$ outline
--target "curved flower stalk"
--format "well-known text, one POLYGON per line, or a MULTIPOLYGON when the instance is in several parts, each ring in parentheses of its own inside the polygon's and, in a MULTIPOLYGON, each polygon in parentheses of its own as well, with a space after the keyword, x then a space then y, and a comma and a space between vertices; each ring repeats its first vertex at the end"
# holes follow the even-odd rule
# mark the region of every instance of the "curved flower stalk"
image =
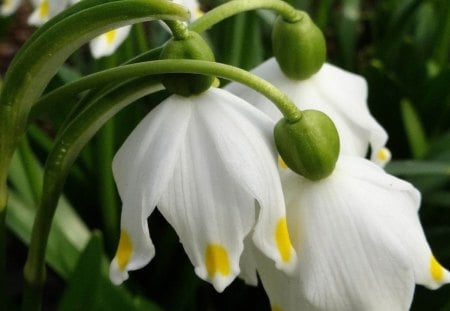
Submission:
MULTIPOLYGON (((272 83, 294 100, 297 106, 302 109, 312 109, 319 110, 325 113, 333 120, 338 130, 341 143, 341 154, 365 157, 370 143, 371 149, 371 159, 382 166, 390 160, 389 151, 384 147, 387 140, 387 133, 373 117, 370 113, 367 104, 367 95, 368 91, 366 81, 360 76, 347 72, 332 65, 325 63, 317 73, 308 79, 301 81, 291 80, 282 73, 275 59, 272 58, 255 68, 252 72, 272 83)), ((281 114, 270 102, 254 91, 236 83, 231 83, 226 89, 251 103, 264 112, 275 121, 281 119, 281 114)))
POLYGON ((272 264, 256 253, 255 258, 257 268, 274 310, 292 311, 297 310, 408 310, 411 303, 414 291, 415 283, 434 289, 450 282, 450 274, 437 261, 433 255, 427 242, 418 217, 418 210, 420 203, 420 194, 411 184, 385 173, 380 167, 365 159, 343 156, 338 162, 335 170, 331 176, 319 182, 313 182, 291 172, 284 176, 283 184, 287 208, 288 230, 298 257, 299 267, 296 277, 290 277, 275 270, 272 264))
POLYGON ((265 255, 274 260, 278 268, 290 273, 296 266, 296 255, 291 245, 287 229, 283 195, 275 161, 275 149, 271 139, 273 123, 264 114, 228 92, 213 88, 199 95, 188 97, 172 96, 155 108, 136 128, 117 153, 113 162, 113 172, 123 205, 121 223, 122 231, 117 253, 111 264, 110 275, 112 282, 119 284, 128 278, 128 271, 141 268, 151 260, 155 251, 149 235, 147 219, 156 206, 177 232, 198 276, 212 283, 217 291, 221 292, 239 273, 239 258, 243 250, 243 241, 253 228, 253 242, 265 255), (255 198, 260 207, 258 215, 255 208, 255 198))

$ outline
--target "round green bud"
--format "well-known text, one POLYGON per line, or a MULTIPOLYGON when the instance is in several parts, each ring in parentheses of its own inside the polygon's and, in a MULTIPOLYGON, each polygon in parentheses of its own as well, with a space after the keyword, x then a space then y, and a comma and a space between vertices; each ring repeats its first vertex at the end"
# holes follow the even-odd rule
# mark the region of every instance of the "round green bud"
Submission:
POLYGON ((274 56, 277 60, 280 67, 284 74, 290 78, 296 80, 303 80, 308 78, 320 69, 326 59, 326 46, 325 39, 322 32, 313 22, 307 13, 303 12, 299 12, 299 20, 295 22, 289 22, 285 20, 280 16, 276 19, 272 32, 272 43, 274 56))
POLYGON ((302 117, 296 122, 291 123, 285 118, 281 119, 276 125, 274 131, 275 141, 279 154, 289 168, 295 172, 311 180, 317 180, 322 179, 330 175, 333 171, 339 154, 340 146, 339 138, 337 130, 331 119, 325 114, 316 110, 305 110, 302 117))
MULTIPOLYGON (((176 40, 172 38, 164 47, 160 55, 160 59, 187 59, 196 60, 215 61, 214 55, 210 48, 203 38, 197 32, 190 31, 188 37, 182 40, 176 40)), ((210 88, 216 77, 193 74, 164 74, 161 80, 166 89, 171 92, 186 97, 192 95, 200 94, 210 88)))

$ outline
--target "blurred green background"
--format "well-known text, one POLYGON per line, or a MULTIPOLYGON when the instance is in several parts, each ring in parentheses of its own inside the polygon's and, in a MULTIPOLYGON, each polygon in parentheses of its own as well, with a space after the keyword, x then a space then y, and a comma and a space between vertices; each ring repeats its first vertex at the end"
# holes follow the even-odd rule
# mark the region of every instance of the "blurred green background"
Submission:
MULTIPOLYGON (((289 1, 296 8, 306 10, 325 33, 328 46, 328 61, 345 69, 362 75, 369 81, 369 108, 391 136, 387 145, 392 150, 393 160, 386 170, 410 181, 423 192, 423 201, 420 214, 426 234, 435 255, 444 266, 450 266, 450 0, 339 0, 289 1)), ((111 285, 107 276, 108 262, 114 253, 118 238, 120 205, 111 173, 111 161, 114 153, 140 119, 168 94, 161 92, 139 101, 124 110, 108 123, 84 150, 75 165, 65 187, 65 196, 60 203, 49 243, 47 259, 49 267, 43 310, 269 310, 268 300, 262 288, 249 287, 238 279, 220 295, 207 283, 197 278, 173 230, 156 211, 149 219, 151 235, 156 247, 156 257, 144 269, 131 273, 131 278, 119 288, 111 285)), ((22 274, 34 211, 40 191, 42 168, 58 128, 77 99, 69 97, 66 102, 39 116, 31 126, 15 156, 10 174, 10 192, 8 216, 7 258, 9 310, 14 310, 21 298, 22 274)), ((217 25, 206 33, 218 61, 249 69, 271 56, 270 33, 274 15, 266 10, 237 15, 217 25)), ((115 55, 94 61, 85 47, 73 55, 50 84, 49 90, 89 73, 114 66, 165 41, 168 36, 158 23, 133 26, 133 32, 115 55)), ((29 9, 24 5, 14 17, 0 19, 0 75, 4 74, 11 57, 32 31, 25 23, 29 9)), ((450 310, 450 285, 432 292, 418 285, 412 310, 450 310)), ((203 0, 202 7, 206 11, 225 1, 203 0)))

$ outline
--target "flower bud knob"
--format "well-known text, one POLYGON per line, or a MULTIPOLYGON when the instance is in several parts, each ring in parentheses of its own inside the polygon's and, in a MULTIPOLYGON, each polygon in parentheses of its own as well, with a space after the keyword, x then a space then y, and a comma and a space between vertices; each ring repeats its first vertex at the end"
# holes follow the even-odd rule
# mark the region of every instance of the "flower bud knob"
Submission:
MULTIPOLYGON (((160 59, 187 59, 196 60, 215 61, 214 55, 210 48, 203 38, 197 32, 190 31, 188 36, 186 39, 178 40, 172 38, 164 47, 160 55, 160 59)), ((192 95, 200 94, 210 88, 216 77, 193 74, 164 74, 161 80, 166 89, 171 92, 186 97, 192 95)))
POLYGON ((285 118, 281 119, 276 125, 274 131, 275 141, 279 154, 289 168, 308 179, 313 180, 319 180, 328 176, 333 172, 339 153, 340 146, 338 132, 332 120, 325 114, 316 110, 304 110, 302 116, 298 121, 293 123, 285 118))
POLYGON ((272 32, 272 42, 274 55, 277 60, 280 67, 284 74, 290 78, 296 80, 303 80, 308 78, 319 70, 325 61, 326 57, 326 46, 325 39, 322 32, 313 22, 307 13, 298 11, 299 19, 295 22, 289 22, 285 20, 280 16, 276 19, 272 32))

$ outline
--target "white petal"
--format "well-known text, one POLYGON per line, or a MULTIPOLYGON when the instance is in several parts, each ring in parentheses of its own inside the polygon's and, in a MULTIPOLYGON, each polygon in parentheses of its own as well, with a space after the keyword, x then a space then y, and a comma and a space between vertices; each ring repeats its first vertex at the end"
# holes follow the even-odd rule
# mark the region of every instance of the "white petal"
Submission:
POLYGON ((252 106, 231 94, 221 89, 212 89, 208 92, 213 93, 217 100, 206 103, 201 111, 205 116, 205 121, 222 161, 231 177, 254 198, 258 201, 260 208, 259 214, 253 237, 255 244, 269 257, 277 262, 277 267, 291 273, 296 268, 296 255, 291 245, 286 225, 284 200, 276 164, 275 149, 272 138, 273 123, 267 117, 252 106))
POLYGON ((20 5, 20 0, 4 0, 1 6, 0 7, 0 16, 9 16, 13 14, 18 8, 20 5))
POLYGON ((205 119, 212 116, 202 112, 205 106, 217 106, 220 100, 211 90, 201 95, 187 98, 178 97, 179 106, 186 105, 192 106, 193 111, 188 130, 173 177, 158 205, 161 212, 178 233, 187 253, 194 265, 198 276, 211 282, 219 293, 229 285, 239 273, 239 258, 242 252, 244 238, 250 231, 255 221, 254 198, 244 191, 228 173, 217 150, 216 143, 208 133, 209 129, 205 125, 205 119))
POLYGON ((259 275, 263 286, 269 298, 272 311, 295 311, 299 310, 304 311, 320 310, 310 304, 304 296, 304 289, 301 287, 300 276, 293 276, 282 273, 274 266, 275 265, 259 252, 256 249, 254 253, 257 262, 259 275))
MULTIPOLYGON (((129 239, 132 251, 118 271, 117 258, 112 262, 110 276, 116 280, 125 279, 129 270, 134 270, 146 265, 154 255, 154 247, 150 239, 148 230, 147 219, 153 210, 173 174, 174 169, 186 131, 190 116, 190 108, 185 106, 178 107, 176 102, 169 98, 157 107, 141 121, 119 150, 113 161, 113 173, 123 205, 121 222, 122 230, 129 239)), ((117 254, 124 253, 119 247, 117 254)))
POLYGON ((113 30, 101 35, 94 39, 90 41, 90 47, 91 53, 94 58, 99 58, 104 56, 108 56, 114 53, 120 45, 124 42, 128 35, 131 29, 131 26, 125 26, 120 28, 113 30))
POLYGON ((384 218, 386 230, 391 230, 406 249, 413 262, 416 283, 420 284, 432 289, 436 289, 442 285, 450 282, 450 275, 448 271, 441 266, 434 257, 429 246, 422 228, 418 215, 421 200, 419 191, 412 186, 411 184, 386 173, 375 165, 363 160, 344 157, 341 161, 340 169, 347 172, 347 174, 363 182, 370 182, 389 191, 395 191, 396 195, 390 199, 389 204, 394 207, 390 210, 392 213, 384 218))
MULTIPOLYGON (((341 154, 365 156, 370 142, 372 150, 372 158, 384 146, 387 140, 387 134, 370 114, 367 105, 367 84, 362 77, 355 75, 328 64, 324 64, 320 71, 307 80, 303 81, 296 81, 288 79, 281 71, 276 61, 272 58, 251 71, 272 83, 292 98, 298 107, 302 109, 316 109, 324 112, 333 120, 338 130, 341 140, 341 154)), ((281 114, 269 100, 256 92, 233 82, 226 89, 253 104, 268 115, 275 121, 281 118, 281 114)))
MULTIPOLYGON (((299 177, 289 180, 290 185, 286 189, 286 200, 288 208, 288 224, 292 239, 299 256, 299 287, 307 301, 321 310, 406 310, 410 305, 414 289, 415 278, 410 254, 396 232, 389 227, 395 220, 398 225, 403 221, 395 217, 401 216, 397 209, 398 204, 408 205, 411 210, 415 210, 414 201, 410 201, 402 189, 407 183, 399 182, 395 179, 384 185, 354 178, 341 163, 351 159, 338 162, 336 171, 328 178, 319 182, 311 182, 299 177)), ((358 170, 363 162, 369 165, 364 172, 374 179, 384 173, 384 180, 389 180, 389 176, 367 160, 352 158, 351 160, 360 162, 359 166, 353 166, 351 172, 358 170)))

